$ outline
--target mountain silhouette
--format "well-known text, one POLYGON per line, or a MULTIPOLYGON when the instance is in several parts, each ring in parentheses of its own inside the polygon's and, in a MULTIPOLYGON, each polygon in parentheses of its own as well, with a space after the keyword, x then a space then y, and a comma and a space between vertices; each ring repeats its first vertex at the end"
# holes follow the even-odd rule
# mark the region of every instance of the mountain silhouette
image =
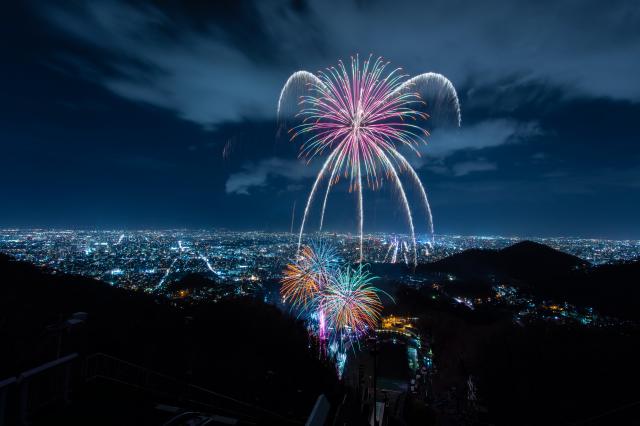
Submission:
POLYGON ((479 291, 494 283, 500 283, 518 287, 540 297, 570 302, 582 306, 595 308, 602 313, 624 319, 640 320, 640 312, 637 308, 637 302, 640 298, 640 260, 595 266, 580 258, 554 249, 545 245, 529 241, 524 241, 499 250, 469 249, 432 263, 422 264, 417 267, 416 273, 426 275, 435 272, 452 274, 457 280, 456 285, 461 288, 477 286, 479 291))
POLYGON ((436 271, 452 273, 467 278, 481 278, 492 275, 502 278, 515 278, 530 282, 544 276, 555 276, 565 274, 577 269, 588 267, 589 263, 577 257, 554 249, 545 245, 530 241, 523 241, 500 250, 480 249, 469 249, 432 263, 420 265, 417 271, 422 272, 436 271))

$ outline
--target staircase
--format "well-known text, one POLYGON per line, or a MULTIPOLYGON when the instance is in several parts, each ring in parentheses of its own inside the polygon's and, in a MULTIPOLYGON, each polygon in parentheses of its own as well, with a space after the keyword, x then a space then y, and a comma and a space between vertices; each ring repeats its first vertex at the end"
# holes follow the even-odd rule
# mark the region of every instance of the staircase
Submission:
POLYGON ((275 412, 256 406, 199 386, 186 383, 177 379, 149 369, 103 353, 97 353, 86 357, 84 365, 84 375, 86 383, 97 383, 105 381, 136 389, 144 393, 167 400, 172 401, 179 405, 212 413, 228 416, 249 424, 266 424, 299 425, 305 422, 288 418, 275 412))
POLYGON ((183 423, 177 418, 182 417, 186 419, 195 414, 214 421, 206 424, 218 424, 225 423, 243 425, 303 425, 305 420, 293 419, 263 408, 175 378, 103 353, 95 353, 82 359, 76 354, 68 355, 25 372, 15 378, 0 381, 0 425, 15 423, 21 425, 63 423, 68 425, 81 424, 147 424, 151 425, 164 424, 178 425, 199 423, 183 423))

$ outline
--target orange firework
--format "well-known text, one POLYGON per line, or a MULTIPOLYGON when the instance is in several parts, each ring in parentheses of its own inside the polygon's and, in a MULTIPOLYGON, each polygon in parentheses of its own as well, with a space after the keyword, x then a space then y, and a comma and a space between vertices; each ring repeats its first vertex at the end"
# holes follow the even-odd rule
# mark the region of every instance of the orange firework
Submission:
POLYGON ((337 261, 334 250, 327 245, 317 244, 313 247, 308 245, 303 247, 293 263, 287 265, 282 281, 281 294, 284 300, 291 302, 293 306, 307 308, 314 304, 318 292, 325 286, 331 275, 337 261))

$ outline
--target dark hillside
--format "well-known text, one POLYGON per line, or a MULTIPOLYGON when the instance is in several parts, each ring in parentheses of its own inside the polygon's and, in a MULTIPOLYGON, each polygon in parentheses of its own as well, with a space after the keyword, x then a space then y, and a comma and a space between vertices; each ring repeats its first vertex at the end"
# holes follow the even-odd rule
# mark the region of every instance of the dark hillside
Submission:
POLYGON ((585 270, 578 270, 564 276, 554 277, 546 281, 541 281, 538 286, 540 292, 555 298, 561 298, 574 303, 586 306, 592 306, 604 314, 639 321, 640 317, 640 261, 636 260, 631 262, 603 265, 585 270))
POLYGON ((457 278, 456 287, 472 290, 477 287, 476 293, 482 293, 490 283, 504 283, 521 288, 537 296, 594 308, 603 314, 633 320, 640 320, 640 311, 637 306, 640 299, 640 262, 636 261, 592 267, 584 260, 538 243, 525 241, 500 250, 487 250, 471 249, 432 263, 418 265, 416 273, 426 275, 436 272, 452 274, 457 278))
POLYGON ((233 397, 297 418, 305 418, 309 413, 314 401, 320 393, 331 393, 336 382, 333 367, 318 360, 314 351, 309 350, 310 343, 306 330, 302 325, 273 307, 252 299, 236 299, 190 308, 174 308, 166 302, 146 294, 121 290, 99 281, 82 277, 46 273, 31 265, 15 262, 3 255, 0 259, 0 332, 3 349, 0 353, 0 378, 8 377, 56 358, 59 346, 62 354, 76 352, 83 354, 102 352, 233 397), (55 329, 74 312, 88 312, 88 320, 79 330, 64 332, 60 340, 55 329))
MULTIPOLYGON (((480 424, 509 425, 565 425, 599 416, 640 400, 637 384, 640 379, 640 367, 637 362, 640 352, 640 330, 637 326, 602 328, 592 328, 564 326, 541 322, 521 326, 514 323, 510 316, 492 315, 480 310, 472 311, 431 297, 433 293, 429 288, 416 289, 403 287, 396 293, 397 308, 420 318, 420 328, 432 346, 437 372, 433 378, 434 395, 447 395, 452 389, 465 390, 467 381, 471 376, 477 386, 480 404, 487 409, 480 424)), ((583 423, 591 425, 634 424, 640 411, 640 404, 583 423)))

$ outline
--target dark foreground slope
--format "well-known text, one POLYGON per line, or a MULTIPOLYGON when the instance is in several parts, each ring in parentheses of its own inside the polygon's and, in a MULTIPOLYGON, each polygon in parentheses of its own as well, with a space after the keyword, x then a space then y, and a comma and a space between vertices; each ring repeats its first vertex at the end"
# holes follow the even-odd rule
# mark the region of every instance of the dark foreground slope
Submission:
MULTIPOLYGON (((28 264, 14 262, 3 255, 0 260, 0 334, 2 341, 0 355, 0 380, 53 359, 60 353, 79 352, 82 356, 102 352, 163 373, 187 383, 192 383, 277 412, 292 418, 305 418, 311 410, 314 401, 320 393, 330 392, 335 387, 335 375, 331 367, 320 362, 309 348, 310 344, 304 327, 271 306, 249 299, 229 300, 214 304, 179 309, 151 296, 124 291, 95 280, 67 275, 45 273, 28 264), (89 313, 87 322, 75 331, 56 332, 60 325, 72 314, 80 311, 89 313)), ((116 401, 111 410, 119 410, 116 401)))
POLYGON ((576 304, 593 307, 605 314, 631 320, 640 321, 640 260, 606 265, 580 270, 573 271, 564 275, 559 275, 538 283, 538 292, 557 299, 564 299, 576 304))
POLYGON ((510 314, 502 314, 496 310, 480 309, 472 310, 440 298, 433 299, 434 292, 429 286, 418 289, 403 287, 396 294, 397 310, 420 317, 420 328, 432 346, 437 373, 433 378, 434 406, 463 407, 467 404, 468 379, 475 383, 479 406, 486 408, 478 414, 481 424, 510 425, 557 425, 578 424, 599 425, 636 424, 640 414, 640 390, 637 385, 640 381, 640 330, 637 325, 629 324, 607 327, 585 327, 577 324, 565 325, 542 321, 519 324, 514 322, 510 314))

